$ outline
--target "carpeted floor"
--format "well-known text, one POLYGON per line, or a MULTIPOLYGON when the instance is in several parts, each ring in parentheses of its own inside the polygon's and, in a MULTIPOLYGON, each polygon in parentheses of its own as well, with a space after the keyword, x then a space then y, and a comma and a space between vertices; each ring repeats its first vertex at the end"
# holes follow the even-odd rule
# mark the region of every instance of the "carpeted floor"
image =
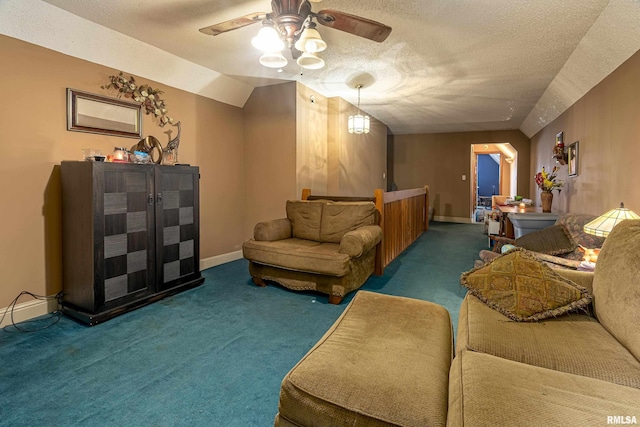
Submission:
MULTIPOLYGON (((296 293, 277 286, 259 288, 251 283, 245 260, 239 260, 203 271, 205 281, 203 285, 90 328, 64 317, 51 328, 33 334, 0 332, 0 426, 267 426, 272 425, 277 409, 279 388, 282 378, 335 321, 352 297, 348 297, 338 306, 328 304, 326 296, 310 293, 296 293)), ((370 278, 362 289, 434 301, 446 307, 456 324, 460 303, 465 293, 458 283, 461 272, 471 269, 478 253, 487 244, 480 225, 432 223, 429 230, 387 268, 383 276, 370 278)))

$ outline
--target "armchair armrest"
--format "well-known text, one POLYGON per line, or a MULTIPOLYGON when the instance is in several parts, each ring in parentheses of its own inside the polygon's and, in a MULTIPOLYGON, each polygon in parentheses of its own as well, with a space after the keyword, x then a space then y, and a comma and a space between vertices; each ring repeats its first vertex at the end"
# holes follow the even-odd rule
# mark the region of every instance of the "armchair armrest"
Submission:
POLYGON ((254 227, 254 239, 257 241, 273 241, 286 239, 292 237, 292 226, 290 220, 286 218, 260 222, 254 227))
POLYGON ((382 230, 380 226, 374 225, 370 226, 364 226, 345 234, 341 239, 339 252, 344 253, 352 257, 359 257, 378 244, 382 238, 382 230))

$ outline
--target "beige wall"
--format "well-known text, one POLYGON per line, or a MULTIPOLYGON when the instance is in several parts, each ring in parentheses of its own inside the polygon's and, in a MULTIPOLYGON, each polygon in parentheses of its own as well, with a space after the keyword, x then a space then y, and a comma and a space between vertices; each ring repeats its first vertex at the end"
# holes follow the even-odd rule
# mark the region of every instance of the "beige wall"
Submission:
MULTIPOLYGON (((550 159, 557 132, 564 132, 564 141, 567 145, 579 140, 579 156, 578 177, 568 178, 567 166, 560 166, 558 178, 566 180, 566 186, 560 194, 554 192, 552 211, 584 213, 598 215, 618 206, 622 200, 630 210, 640 213, 640 191, 638 187, 640 175, 640 53, 639 51, 579 100, 563 114, 533 137, 531 165, 532 175, 543 167, 550 168, 556 164, 550 159)), ((531 192, 540 204, 539 191, 532 180, 531 192)))
POLYGON ((328 193, 333 195, 350 196, 365 196, 372 195, 375 189, 386 189, 387 155, 387 126, 371 115, 371 131, 367 134, 348 134, 348 116, 358 114, 357 107, 338 97, 329 99, 329 137, 328 141, 329 163, 328 193))
POLYGON ((529 139, 517 129, 513 131, 499 131, 452 133, 405 135, 396 135, 393 139, 394 182, 400 190, 421 187, 426 184, 430 187, 430 202, 434 210, 434 216, 463 221, 469 219, 471 215, 471 144, 509 143, 518 151, 518 192, 527 197, 530 176, 529 165, 529 139), (467 180, 462 181, 462 175, 466 175, 467 180))
POLYGON ((297 82, 296 106, 297 158, 297 196, 301 195, 302 188, 311 188, 312 194, 328 195, 328 150, 327 143, 328 137, 329 101, 326 97, 297 82))
POLYGON ((253 229, 256 223, 261 221, 285 217, 286 200, 300 198, 296 188, 296 81, 277 85, 256 88, 244 107, 244 164, 246 184, 244 193, 246 216, 244 231, 245 240, 253 236, 253 229))
MULTIPOLYGON (((0 48, 4 65, 0 69, 3 96, 0 168, 3 196, 0 200, 1 223, 4 227, 0 244, 0 307, 6 307, 23 289, 39 294, 54 294, 61 290, 60 176, 56 167, 62 160, 80 160, 82 148, 96 148, 110 154, 114 146, 132 146, 138 140, 66 131, 66 87, 102 94, 107 93, 99 88, 108 82, 108 77, 118 71, 65 55, 5 36, 0 36, 0 48)), ((243 165, 243 118, 241 109, 162 85, 137 76, 138 80, 162 89, 171 115, 183 123, 179 156, 179 161, 201 166, 201 256, 205 258, 237 250, 243 239, 242 232, 244 201, 239 195, 244 190, 243 165)), ((168 140, 165 130, 154 123, 151 116, 144 116, 143 134, 156 136, 163 144, 168 140)))

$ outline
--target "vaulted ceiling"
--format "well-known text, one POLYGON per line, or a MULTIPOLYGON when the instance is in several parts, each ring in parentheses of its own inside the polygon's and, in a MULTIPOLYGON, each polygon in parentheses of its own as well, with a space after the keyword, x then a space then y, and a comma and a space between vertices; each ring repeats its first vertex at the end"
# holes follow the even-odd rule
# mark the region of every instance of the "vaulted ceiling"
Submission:
POLYGON ((330 28, 317 26, 329 48, 321 54, 327 65, 321 70, 304 70, 291 60, 280 72, 258 64, 260 54, 249 42, 261 27, 259 23, 216 36, 203 35, 197 29, 253 12, 271 12, 269 0, 44 0, 52 5, 255 87, 291 80, 297 80, 328 97, 339 96, 356 105, 357 98, 356 84, 362 84, 361 108, 389 126, 392 132, 399 134, 510 129, 520 129, 530 137, 640 48, 640 30, 636 29, 640 10, 640 2, 633 0, 458 0, 326 0, 312 3, 313 10, 334 9, 382 22, 394 30, 386 41, 378 43, 330 28))

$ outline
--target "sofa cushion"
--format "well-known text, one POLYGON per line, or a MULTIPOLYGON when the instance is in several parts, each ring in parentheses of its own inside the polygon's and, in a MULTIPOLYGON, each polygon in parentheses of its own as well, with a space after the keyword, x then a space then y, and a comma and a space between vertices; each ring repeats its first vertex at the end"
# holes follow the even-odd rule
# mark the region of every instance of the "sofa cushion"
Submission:
POLYGON ((288 200, 286 204, 286 208, 287 218, 290 220, 292 228, 292 237, 300 239, 306 239, 316 241, 320 241, 320 226, 324 202, 318 201, 288 200))
POLYGON ((632 353, 640 360, 640 220, 625 220, 616 226, 607 238, 599 255, 595 270, 593 284, 594 306, 596 316, 605 328, 632 353))
POLYGON ((480 353, 465 351, 456 355, 450 372, 449 407, 447 423, 448 427, 497 426, 601 426, 609 424, 613 416, 639 416, 640 390, 586 377, 564 373, 512 361, 480 353))
POLYGON ((562 225, 554 225, 531 233, 529 233, 517 239, 516 240, 516 246, 524 248, 528 250, 544 254, 553 255, 558 255, 568 253, 574 251, 578 246, 573 240, 562 225))
POLYGON ((334 276, 340 277, 346 275, 350 269, 350 255, 339 253, 340 245, 333 243, 324 243, 303 239, 292 238, 271 242, 249 240, 243 244, 243 254, 246 259, 255 262, 287 269, 334 276))
POLYGON ((472 350, 536 366, 594 378, 631 387, 640 388, 640 362, 597 322, 594 317, 583 314, 568 314, 561 317, 526 323, 512 321, 503 315, 487 306, 474 296, 469 294, 464 300, 460 308, 456 344, 456 351, 472 350))
POLYGON ((537 260, 534 255, 523 249, 516 248, 496 258, 485 265, 462 274, 461 283, 469 289, 471 293, 491 307, 514 320, 521 321, 532 321, 560 315, 576 309, 585 307, 591 303, 591 295, 587 290, 555 272, 545 264, 537 260))
POLYGON ((319 240, 325 242, 340 243, 341 239, 346 233, 361 227, 376 224, 376 211, 375 204, 371 202, 328 202, 323 206, 322 216, 320 224, 320 233, 319 240))

